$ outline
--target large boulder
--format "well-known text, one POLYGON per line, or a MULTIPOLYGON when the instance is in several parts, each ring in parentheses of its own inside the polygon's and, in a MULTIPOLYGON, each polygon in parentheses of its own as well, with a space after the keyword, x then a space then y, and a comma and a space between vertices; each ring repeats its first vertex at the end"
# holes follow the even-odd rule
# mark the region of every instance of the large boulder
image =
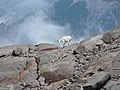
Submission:
POLYGON ((102 35, 97 35, 99 36, 95 36, 84 40, 80 42, 81 47, 82 46, 85 46, 85 49, 90 50, 91 50, 98 45, 103 45, 104 44, 103 40, 100 39, 102 39, 102 35))
POLYGON ((8 46, 2 47, 0 49, 0 53, 7 55, 11 55, 13 51, 14 50, 18 48, 22 49, 22 53, 24 53, 28 52, 28 50, 29 46, 27 45, 10 45, 12 46, 8 46))
MULTIPOLYGON (((53 76, 58 77, 60 75, 61 77, 61 75, 68 79, 70 79, 72 76, 74 71, 74 67, 76 63, 75 64, 75 59, 76 59, 74 55, 72 54, 73 50, 73 48, 74 47, 70 46, 72 48, 69 48, 69 51, 67 47, 63 49, 60 49, 49 52, 47 52, 43 54, 36 57, 36 62, 38 66, 38 70, 39 70, 38 72, 40 76, 44 77, 48 76, 44 74, 51 74, 49 75, 53 74, 53 76)), ((57 77, 56 80, 50 80, 53 81, 57 81, 65 78, 58 79, 57 77)), ((52 77, 48 77, 45 79, 49 79, 52 77)), ((53 79, 55 79, 54 77, 53 79)))
POLYGON ((46 43, 40 43, 42 44, 35 45, 37 51, 45 51, 50 50, 59 49, 60 47, 58 45, 46 43))
POLYGON ((120 75, 120 70, 119 72, 120 68, 120 51, 114 59, 111 65, 111 67, 112 67, 110 71, 112 75, 117 74, 115 75, 120 75))
POLYGON ((99 73, 95 73, 89 80, 88 78, 88 82, 83 86, 84 90, 98 90, 110 79, 110 75, 106 72, 101 72, 99 73))
POLYGON ((114 40, 112 34, 110 32, 106 32, 108 33, 103 34, 102 40, 107 44, 111 44, 114 40))
POLYGON ((15 48, 17 49, 13 50, 12 55, 15 56, 20 56, 21 55, 23 50, 20 48, 15 48))
POLYGON ((77 47, 73 52, 73 54, 81 54, 85 52, 85 46, 79 45, 77 47))
POLYGON ((5 58, 3 59, 4 58, 0 59, 1 64, 0 62, 0 85, 7 85, 11 83, 16 83, 20 81, 23 77, 24 71, 24 67, 26 67, 26 63, 25 58, 19 57, 20 58, 16 57, 12 57, 14 58, 8 57, 5 58))
MULTIPOLYGON (((0 59, 0 86, 3 87, 7 87, 5 86, 10 85, 14 83, 15 84, 19 84, 17 83, 24 82, 26 84, 30 84, 35 82, 37 76, 36 71, 36 64, 34 58, 29 58, 19 57, 7 56, 9 57, 1 58, 0 59)), ((20 85, 21 84, 17 85, 20 86, 20 85)), ((15 87, 15 85, 12 86, 15 87)))
POLYGON ((20 90, 27 86, 31 85, 31 87, 36 87, 37 84, 37 88, 39 86, 38 81, 36 79, 37 76, 36 71, 37 68, 36 63, 34 57, 32 57, 26 56, 25 58, 24 54, 29 55, 25 53, 28 53, 28 50, 29 46, 25 45, 13 45, 11 46, 1 47, 0 50, 0 90, 20 90), (21 55, 19 56, 21 57, 14 57, 12 54, 13 50, 15 50, 14 55, 15 53, 15 56, 21 55), (17 48, 20 48, 20 51, 16 51, 17 48), (22 50, 22 55, 21 52, 21 48, 22 50))
POLYGON ((63 90, 83 90, 80 84, 76 83, 72 83, 74 84, 71 84, 65 87, 63 90))
POLYGON ((38 66, 39 65, 38 67, 41 73, 52 71, 56 72, 57 73, 63 73, 65 76, 70 78, 72 76, 74 68, 75 62, 74 61, 75 57, 70 55, 69 56, 67 55, 64 56, 64 55, 60 57, 58 56, 56 55, 58 54, 53 54, 55 55, 44 55, 46 56, 43 55, 36 59, 41 61, 39 62, 38 66))
POLYGON ((63 73, 57 73, 54 71, 47 71, 49 72, 44 72, 40 75, 44 78, 45 78, 45 83, 49 84, 48 85, 52 83, 60 81, 67 78, 65 76, 63 73))
POLYGON ((120 90, 120 83, 119 83, 115 85, 109 90, 120 90))

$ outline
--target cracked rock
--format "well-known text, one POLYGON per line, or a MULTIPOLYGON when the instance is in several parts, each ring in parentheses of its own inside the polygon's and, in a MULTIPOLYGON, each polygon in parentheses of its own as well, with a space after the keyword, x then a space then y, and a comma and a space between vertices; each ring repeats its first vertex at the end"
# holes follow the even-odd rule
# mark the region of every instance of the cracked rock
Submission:
POLYGON ((99 72, 101 73, 97 73, 93 75, 89 80, 88 78, 88 82, 83 86, 84 90, 97 90, 103 86, 110 78, 110 75, 106 72, 99 72))
POLYGON ((13 50, 12 55, 14 56, 18 56, 22 54, 22 49, 20 48, 16 48, 18 49, 13 50))

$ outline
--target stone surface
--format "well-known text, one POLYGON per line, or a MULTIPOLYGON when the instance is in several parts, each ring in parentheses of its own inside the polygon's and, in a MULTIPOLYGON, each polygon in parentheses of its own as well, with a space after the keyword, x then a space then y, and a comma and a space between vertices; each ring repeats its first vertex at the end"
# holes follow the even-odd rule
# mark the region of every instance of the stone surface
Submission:
POLYGON ((115 85, 110 89, 113 90, 120 90, 120 83, 115 85))
POLYGON ((0 59, 0 85, 5 85, 9 84, 13 82, 15 83, 21 80, 22 78, 22 76, 24 72, 23 73, 24 69, 25 65, 26 67, 26 62, 24 58, 20 57, 19 58, 17 57, 6 57, 8 58, 0 59))
POLYGON ((82 89, 81 85, 77 83, 72 83, 74 84, 69 85, 62 89, 65 90, 82 90, 82 89))
POLYGON ((59 90, 61 90, 62 89, 62 87, 66 86, 66 85, 69 85, 70 83, 68 79, 63 79, 63 80, 51 84, 45 88, 49 90, 55 90, 59 88, 59 90), (61 89, 60 88, 61 88, 61 89))
POLYGON ((44 78, 45 78, 45 83, 49 84, 60 81, 67 78, 65 76, 63 73, 58 73, 51 71, 52 72, 48 71, 50 72, 45 72, 40 75, 41 76, 44 78))
POLYGON ((29 46, 25 45, 12 45, 10 46, 1 47, 0 49, 0 53, 2 53, 6 55, 11 55, 14 49, 15 50, 17 48, 21 48, 23 52, 24 53, 28 52, 28 50, 29 46))
POLYGON ((111 33, 110 32, 106 32, 108 33, 103 34, 102 40, 107 44, 111 44, 113 41, 113 37, 111 33))
POLYGON ((17 49, 13 50, 12 55, 14 56, 18 56, 22 54, 22 49, 20 48, 15 48, 17 49))
POLYGON ((40 74, 42 74, 46 72, 55 72, 57 74, 64 74, 65 77, 70 78, 73 74, 75 62, 74 59, 76 59, 74 55, 72 55, 72 51, 67 49, 66 47, 65 49, 61 50, 60 49, 58 50, 52 51, 41 55, 36 57, 36 62, 38 65, 39 70, 40 74))
POLYGON ((44 43, 36 45, 35 44, 36 50, 42 51, 45 51, 50 50, 59 49, 60 47, 54 44, 44 43))
POLYGON ((81 54, 85 52, 85 46, 79 45, 77 47, 73 52, 73 54, 81 54))
POLYGON ((99 72, 101 73, 97 73, 93 75, 89 80, 88 78, 88 82, 83 86, 84 90, 95 90, 99 89, 110 79, 110 75, 106 72, 99 72))

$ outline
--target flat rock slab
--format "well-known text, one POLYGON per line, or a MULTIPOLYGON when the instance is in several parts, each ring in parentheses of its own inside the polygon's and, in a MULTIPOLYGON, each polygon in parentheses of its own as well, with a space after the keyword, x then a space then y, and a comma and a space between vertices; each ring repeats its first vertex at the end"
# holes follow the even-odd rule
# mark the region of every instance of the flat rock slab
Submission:
POLYGON ((89 80, 88 78, 88 82, 83 86, 84 90, 97 90, 103 86, 101 85, 103 85, 109 80, 110 76, 107 72, 99 72, 101 73, 97 73, 93 75, 89 80))
POLYGON ((53 44, 43 43, 42 44, 34 45, 38 48, 35 48, 40 51, 43 51, 56 49, 61 48, 58 46, 53 44))
POLYGON ((120 67, 120 62, 119 64, 120 60, 120 51, 115 58, 114 62, 113 63, 113 67, 120 67))
POLYGON ((1 53, 5 55, 9 55, 12 54, 13 50, 15 50, 17 48, 21 48, 23 51, 23 53, 28 52, 28 50, 29 46, 25 45, 9 45, 11 46, 0 47, 0 55, 1 57, 1 53))
POLYGON ((8 57, 6 58, 0 59, 0 85, 5 85, 9 84, 13 82, 15 83, 19 81, 20 78, 18 77, 22 74, 21 73, 24 69, 26 65, 26 61, 25 58, 21 57, 8 57))
POLYGON ((112 90, 120 90, 120 83, 116 85, 115 85, 110 89, 112 90))
POLYGON ((85 46, 79 45, 77 47, 73 52, 73 54, 81 54, 85 52, 85 46))
POLYGON ((69 79, 72 77, 74 71, 74 67, 76 63, 74 60, 76 59, 74 55, 72 53, 75 48, 78 45, 71 45, 71 46, 60 49, 56 50, 53 50, 49 52, 47 52, 43 54, 39 55, 35 57, 37 65, 37 67, 39 71, 38 71, 40 75, 45 78, 46 82, 53 81, 53 82, 57 82, 61 80, 66 78, 69 79))

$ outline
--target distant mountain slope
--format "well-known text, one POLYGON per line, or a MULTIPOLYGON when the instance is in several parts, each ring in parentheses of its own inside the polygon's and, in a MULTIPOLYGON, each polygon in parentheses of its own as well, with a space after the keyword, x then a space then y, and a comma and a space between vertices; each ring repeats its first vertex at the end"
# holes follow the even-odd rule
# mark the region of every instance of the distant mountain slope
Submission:
POLYGON ((8 42, 14 44, 32 44, 45 43, 47 42, 52 43, 56 43, 56 40, 60 38, 61 36, 70 34, 76 41, 80 41, 81 38, 85 38, 89 36, 98 34, 111 29, 116 26, 120 25, 120 1, 118 0, 33 0, 35 1, 29 0, 19 0, 21 1, 15 0, 0 0, 0 45, 8 44, 5 42, 8 42))
POLYGON ((55 21, 60 24, 63 25, 67 23, 69 23, 70 24, 72 28, 71 32, 74 36, 78 35, 76 36, 83 35, 81 36, 88 35, 92 35, 104 32, 105 31, 109 30, 114 27, 119 25, 120 23, 120 1, 118 0, 68 0, 59 0, 55 5, 55 9, 54 14, 52 18, 53 21, 55 21))

